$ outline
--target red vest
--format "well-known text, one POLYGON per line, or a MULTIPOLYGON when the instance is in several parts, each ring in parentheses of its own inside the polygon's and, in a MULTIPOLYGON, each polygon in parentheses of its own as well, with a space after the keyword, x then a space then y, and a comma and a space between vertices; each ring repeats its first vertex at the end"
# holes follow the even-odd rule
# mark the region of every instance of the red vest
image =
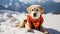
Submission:
POLYGON ((34 24, 34 28, 35 26, 34 30, 35 29, 39 28, 37 27, 42 24, 44 20, 43 19, 42 15, 40 15, 39 19, 36 20, 32 19, 32 18, 29 14, 27 17, 27 21, 29 24, 31 28, 34 24), (31 24, 31 22, 32 22, 32 23, 31 24), (32 24, 33 24, 33 25, 32 26, 32 24))

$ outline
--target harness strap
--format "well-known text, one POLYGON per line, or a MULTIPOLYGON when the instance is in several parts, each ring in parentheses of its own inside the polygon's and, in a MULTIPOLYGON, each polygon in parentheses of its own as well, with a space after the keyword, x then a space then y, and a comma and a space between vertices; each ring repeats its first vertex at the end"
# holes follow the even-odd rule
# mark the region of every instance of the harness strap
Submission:
POLYGON ((30 28, 35 29, 40 31, 40 27, 42 23, 41 24, 41 20, 39 25, 36 29, 32 21, 30 19, 30 24, 33 26, 30 28))

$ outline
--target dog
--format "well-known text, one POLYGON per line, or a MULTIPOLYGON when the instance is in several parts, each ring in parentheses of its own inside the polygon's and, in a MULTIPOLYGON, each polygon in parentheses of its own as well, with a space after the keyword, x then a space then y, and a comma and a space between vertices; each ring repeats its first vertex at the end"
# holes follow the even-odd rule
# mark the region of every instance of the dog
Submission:
POLYGON ((31 31, 31 29, 33 29, 41 31, 46 34, 48 34, 47 30, 44 29, 42 25, 44 20, 42 16, 42 14, 44 11, 43 7, 39 5, 31 5, 33 6, 29 6, 27 9, 28 13, 27 17, 22 24, 21 22, 20 24, 20 28, 24 27, 23 26, 28 30, 26 31, 31 31))

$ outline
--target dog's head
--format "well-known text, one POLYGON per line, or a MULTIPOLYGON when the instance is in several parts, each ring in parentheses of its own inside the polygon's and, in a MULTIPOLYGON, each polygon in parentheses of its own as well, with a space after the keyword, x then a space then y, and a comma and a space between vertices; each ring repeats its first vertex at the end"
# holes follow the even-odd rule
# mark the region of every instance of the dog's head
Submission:
POLYGON ((27 10, 30 16, 34 19, 38 19, 43 12, 44 9, 42 9, 44 8, 39 5, 33 5, 29 7, 28 6, 27 10))

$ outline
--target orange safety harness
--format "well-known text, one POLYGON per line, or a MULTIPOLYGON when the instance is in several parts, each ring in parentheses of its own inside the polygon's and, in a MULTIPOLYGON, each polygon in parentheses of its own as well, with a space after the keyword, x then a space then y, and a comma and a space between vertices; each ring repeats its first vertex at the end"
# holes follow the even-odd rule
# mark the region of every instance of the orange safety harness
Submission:
POLYGON ((40 26, 43 22, 43 18, 41 14, 39 18, 39 19, 36 20, 32 19, 32 18, 29 14, 27 17, 27 21, 32 29, 40 30, 40 26))

